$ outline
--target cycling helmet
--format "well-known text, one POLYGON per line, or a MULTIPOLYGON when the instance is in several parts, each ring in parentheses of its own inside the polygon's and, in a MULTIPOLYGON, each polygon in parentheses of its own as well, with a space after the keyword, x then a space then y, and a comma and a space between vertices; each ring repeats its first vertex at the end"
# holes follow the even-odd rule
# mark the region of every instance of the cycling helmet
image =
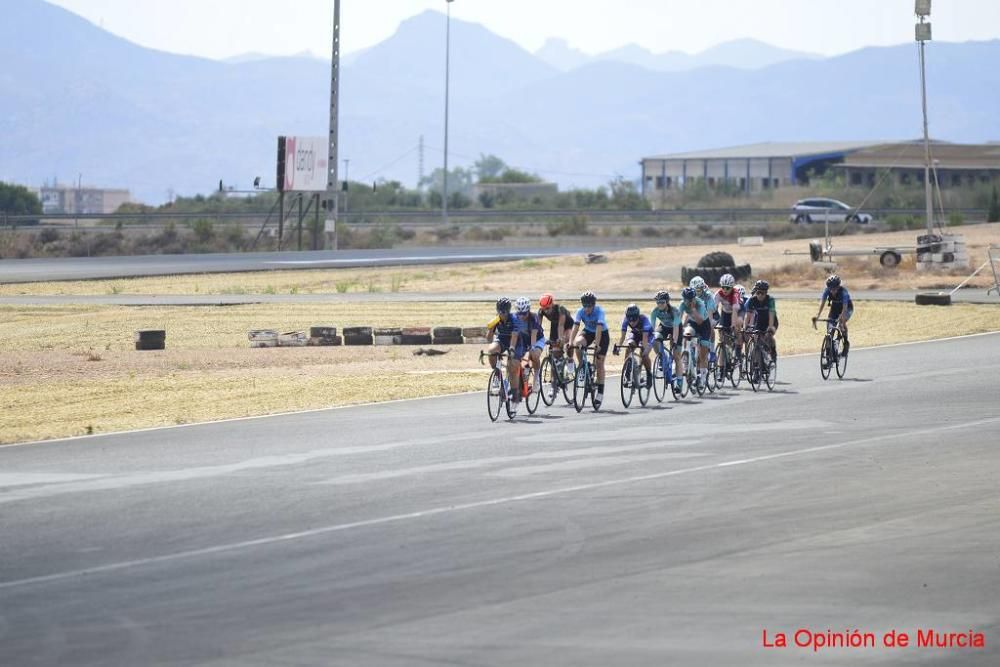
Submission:
POLYGON ((635 320, 639 318, 641 313, 639 306, 635 304, 630 304, 626 309, 625 313, 626 317, 629 321, 635 320))
POLYGON ((826 286, 829 288, 835 288, 841 286, 841 279, 839 275, 833 274, 828 277, 826 281, 826 286))
POLYGON ((530 313, 531 309, 531 305, 530 300, 525 297, 521 297, 516 300, 515 306, 517 314, 521 314, 530 313))
POLYGON ((696 292, 695 289, 691 287, 688 287, 683 289, 681 294, 683 299, 687 301, 693 300, 696 296, 696 292))
POLYGON ((498 314, 503 314, 510 313, 512 305, 510 299, 506 297, 500 297, 496 302, 496 310, 498 314))
POLYGON ((769 283, 765 280, 759 280, 755 282, 751 293, 763 292, 767 292, 769 289, 769 283))
POLYGON ((596 296, 592 291, 587 291, 580 296, 581 303, 584 307, 596 305, 596 296))
POLYGON ((654 299, 656 302, 665 301, 670 301, 670 293, 664 290, 661 290, 655 295, 654 299))
POLYGON ((746 297, 746 289, 741 285, 736 285, 734 289, 738 294, 741 299, 745 299, 746 297))
POLYGON ((690 280, 689 286, 697 291, 704 290, 706 286, 706 282, 703 278, 699 276, 695 276, 690 280))
POLYGON ((719 283, 720 287, 726 288, 727 287, 732 288, 735 284, 735 279, 733 275, 728 273, 723 275, 720 279, 719 283))
POLYGON ((553 295, 549 293, 544 293, 539 299, 539 305, 541 309, 547 309, 553 305, 554 301, 553 295))
POLYGON ((691 338, 695 336, 696 332, 694 328, 690 323, 684 327, 683 336, 686 338, 691 338))

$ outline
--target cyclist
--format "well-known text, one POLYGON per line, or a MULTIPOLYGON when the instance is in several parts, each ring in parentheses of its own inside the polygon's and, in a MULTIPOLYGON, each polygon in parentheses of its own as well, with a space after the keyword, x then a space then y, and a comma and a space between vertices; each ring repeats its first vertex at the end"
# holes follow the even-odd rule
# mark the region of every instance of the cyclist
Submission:
POLYGON ((690 280, 689 287, 695 288, 696 296, 703 301, 709 316, 710 346, 709 351, 710 359, 714 362, 715 350, 715 334, 714 325, 720 320, 717 312, 717 303, 702 276, 696 276, 690 280))
MULTIPOLYGON (((561 353, 563 346, 570 342, 570 335, 575 321, 568 309, 564 306, 556 303, 552 294, 546 293, 539 298, 539 316, 549 320, 550 324, 548 340, 550 345, 561 353)), ((575 373, 575 365, 571 356, 567 361, 567 372, 571 374, 575 373)))
POLYGON ((706 387, 707 380, 708 351, 711 345, 710 334, 711 327, 709 315, 703 300, 697 297, 695 289, 688 286, 682 290, 682 297, 683 301, 679 309, 680 313, 686 317, 685 322, 693 328, 699 344, 697 366, 700 387, 706 387))
POLYGON ((724 274, 720 279, 720 288, 715 296, 717 306, 721 313, 720 320, 721 325, 726 332, 733 335, 733 339, 736 343, 735 347, 737 361, 741 353, 739 343, 742 326, 742 319, 739 312, 743 305, 740 294, 736 289, 735 278, 730 274, 724 274))
MULTIPOLYGON (((652 386, 652 373, 650 353, 652 349, 651 341, 653 333, 653 328, 649 318, 642 314, 638 305, 630 304, 626 309, 621 326, 621 335, 617 344, 619 348, 625 340, 627 334, 629 353, 637 345, 641 345, 642 363, 647 372, 646 381, 647 388, 652 386)), ((619 352, 617 346, 613 353, 618 356, 619 352)))
MULTIPOLYGON (((673 376, 675 385, 679 386, 682 381, 680 365, 680 349, 676 344, 680 339, 681 316, 678 310, 670 304, 670 294, 664 290, 660 290, 654 297, 656 305, 650 314, 649 318, 655 329, 654 336, 654 348, 659 359, 660 346, 670 343, 673 348, 674 372, 673 376)), ((664 376, 668 370, 663 367, 664 376)))
POLYGON ((525 297, 521 297, 516 300, 515 306, 517 317, 524 325, 526 329, 526 339, 524 345, 529 357, 531 367, 534 372, 534 392, 541 392, 540 368, 541 364, 541 355, 544 350, 546 340, 539 316, 532 312, 530 300, 525 297))
POLYGON ((577 312, 574 318, 574 325, 571 337, 577 350, 577 361, 582 364, 585 348, 596 341, 596 351, 595 358, 597 385, 597 391, 594 396, 595 405, 599 407, 603 400, 603 393, 605 386, 605 360, 609 345, 610 339, 605 313, 602 307, 596 305, 597 298, 593 292, 588 291, 581 295, 581 307, 577 312))
MULTIPOLYGON (((498 355, 505 350, 508 352, 507 365, 508 378, 517 378, 519 361, 525 353, 523 339, 527 331, 525 324, 519 319, 511 315, 512 303, 508 297, 500 297, 496 303, 496 316, 487 326, 487 338, 488 346, 487 351, 490 357, 491 368, 497 367, 498 355)), ((520 391, 515 391, 509 387, 509 397, 513 399, 512 411, 515 416, 521 399, 520 391)))
POLYGON ((841 354, 847 358, 850 345, 848 338, 848 332, 847 321, 852 317, 854 310, 854 304, 846 288, 842 286, 842 281, 839 275, 833 274, 827 278, 825 290, 822 294, 821 301, 817 315, 813 320, 813 325, 819 319, 828 300, 830 304, 828 319, 837 321, 836 323, 828 322, 827 327, 828 332, 835 326, 839 326, 844 336, 844 348, 841 354))
POLYGON ((774 335, 778 327, 778 321, 774 298, 768 295, 769 283, 765 280, 757 280, 754 285, 746 305, 747 311, 745 330, 762 332, 764 340, 768 343, 773 356, 777 358, 776 344, 774 335))

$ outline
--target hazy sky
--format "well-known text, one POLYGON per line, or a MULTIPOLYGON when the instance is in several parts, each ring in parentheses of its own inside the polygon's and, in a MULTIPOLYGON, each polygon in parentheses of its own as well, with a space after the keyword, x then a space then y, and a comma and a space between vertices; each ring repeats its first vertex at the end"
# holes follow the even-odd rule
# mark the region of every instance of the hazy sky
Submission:
MULTIPOLYGON (((871 45, 895 44, 913 41, 913 0, 617 0, 455 0, 452 5, 452 17, 480 24, 534 52, 550 37, 560 38, 591 54, 635 42, 655 52, 673 50, 696 52, 730 39, 750 37, 788 48, 832 55, 871 45)), ((54 0, 50 0, 133 42, 167 51, 217 58, 252 52, 291 54, 307 50, 324 55, 329 51, 333 0, 54 0)), ((445 10, 445 0, 342 0, 342 40, 345 54, 368 47, 390 36, 401 21, 427 9, 445 10)), ((1000 38, 1000 0, 934 0, 934 38, 951 42, 1000 38)))

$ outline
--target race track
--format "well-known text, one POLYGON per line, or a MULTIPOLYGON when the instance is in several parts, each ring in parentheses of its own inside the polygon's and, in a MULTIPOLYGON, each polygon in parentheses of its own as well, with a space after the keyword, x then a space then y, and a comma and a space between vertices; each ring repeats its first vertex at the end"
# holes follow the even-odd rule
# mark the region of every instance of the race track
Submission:
POLYGON ((196 664, 221 665, 647 665, 922 664, 997 665, 1000 661, 1000 354, 1000 334, 944 341, 853 351, 845 380, 821 381, 816 355, 782 359, 775 393, 754 394, 745 388, 712 397, 624 411, 615 390, 599 415, 558 405, 512 423, 489 423, 483 393, 0 448, 0 663, 83 665, 196 664), (883 633, 893 629, 984 633, 982 649, 765 649, 761 635, 803 629, 883 633))

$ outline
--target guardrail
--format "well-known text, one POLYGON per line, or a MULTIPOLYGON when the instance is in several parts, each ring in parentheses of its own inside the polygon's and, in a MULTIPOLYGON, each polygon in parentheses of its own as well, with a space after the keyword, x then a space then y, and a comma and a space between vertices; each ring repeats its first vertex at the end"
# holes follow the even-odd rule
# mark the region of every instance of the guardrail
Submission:
MULTIPOLYGON (((754 222, 788 222, 792 209, 725 208, 721 209, 598 210, 449 210, 449 224, 481 224, 503 226, 538 224, 576 217, 585 217, 589 224, 611 226, 638 224, 698 223, 719 226, 744 224, 754 222)), ((171 222, 189 223, 204 219, 216 222, 233 222, 259 226, 267 218, 267 212, 160 212, 138 213, 10 215, 0 213, 0 227, 67 228, 70 221, 73 228, 106 228, 120 223, 129 229, 159 229, 171 222)), ((386 222, 413 227, 438 227, 444 224, 440 211, 413 210, 350 211, 339 216, 339 221, 349 225, 365 225, 386 222)), ((924 215, 924 209, 864 209, 878 221, 894 215, 918 217, 924 215)), ((967 218, 986 219, 987 209, 951 209, 948 213, 958 213, 967 218)))

